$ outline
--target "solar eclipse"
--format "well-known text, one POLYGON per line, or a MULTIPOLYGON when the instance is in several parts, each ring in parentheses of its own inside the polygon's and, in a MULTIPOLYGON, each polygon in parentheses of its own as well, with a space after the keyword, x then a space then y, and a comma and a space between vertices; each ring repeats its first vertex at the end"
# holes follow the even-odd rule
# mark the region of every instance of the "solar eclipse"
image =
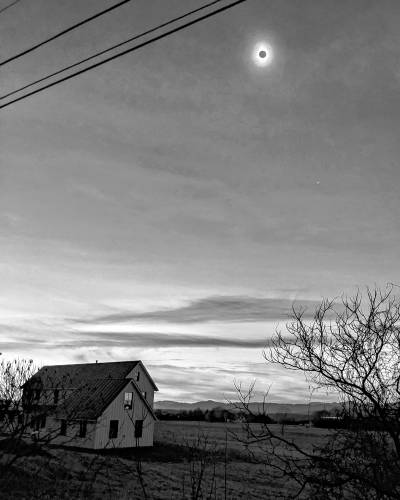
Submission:
POLYGON ((271 64, 273 57, 273 52, 272 47, 268 44, 264 42, 258 42, 253 48, 252 55, 252 59, 254 64, 259 67, 265 67, 271 64))

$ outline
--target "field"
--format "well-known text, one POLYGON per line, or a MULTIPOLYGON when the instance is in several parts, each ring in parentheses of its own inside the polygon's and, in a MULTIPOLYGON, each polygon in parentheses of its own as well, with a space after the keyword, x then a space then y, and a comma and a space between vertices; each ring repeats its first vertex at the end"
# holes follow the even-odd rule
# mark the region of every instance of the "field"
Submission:
MULTIPOLYGON (((65 499, 75 498, 112 499, 152 499, 156 500, 197 498, 202 499, 264 499, 287 498, 288 494, 294 492, 294 485, 284 479, 278 477, 274 471, 257 462, 262 459, 262 452, 253 446, 251 458, 238 438, 244 434, 240 423, 177 422, 161 422, 157 423, 154 448, 143 450, 139 454, 130 450, 100 454, 55 448, 47 448, 43 454, 20 458, 16 463, 17 467, 6 489, 2 487, 2 498, 16 498, 65 499)), ((309 448, 324 441, 329 431, 301 426, 285 426, 285 437, 293 439, 302 446, 309 448)), ((274 430, 281 432, 280 426, 276 425, 274 430)))

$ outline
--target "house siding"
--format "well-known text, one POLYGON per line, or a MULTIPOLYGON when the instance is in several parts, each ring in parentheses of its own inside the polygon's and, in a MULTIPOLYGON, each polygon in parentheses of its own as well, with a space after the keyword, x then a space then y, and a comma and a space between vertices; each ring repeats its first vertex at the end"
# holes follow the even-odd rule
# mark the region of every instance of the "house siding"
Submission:
POLYGON ((51 444, 85 448, 93 449, 95 446, 96 422, 87 421, 86 437, 79 437, 80 424, 79 422, 69 421, 67 424, 67 431, 65 436, 60 434, 61 420, 53 417, 47 417, 47 422, 46 429, 41 429, 40 434, 42 437, 47 435, 47 439, 50 437, 51 444))
POLYGON ((132 383, 129 383, 112 402, 98 419, 97 422, 94 444, 95 449, 110 448, 135 447, 153 446, 154 418, 146 406, 137 393, 132 383), (128 410, 124 409, 124 398, 125 392, 133 392, 133 410, 128 410), (111 420, 118 420, 118 436, 114 439, 109 439, 109 429, 111 420), (141 438, 135 438, 135 420, 143 420, 143 433, 141 438))

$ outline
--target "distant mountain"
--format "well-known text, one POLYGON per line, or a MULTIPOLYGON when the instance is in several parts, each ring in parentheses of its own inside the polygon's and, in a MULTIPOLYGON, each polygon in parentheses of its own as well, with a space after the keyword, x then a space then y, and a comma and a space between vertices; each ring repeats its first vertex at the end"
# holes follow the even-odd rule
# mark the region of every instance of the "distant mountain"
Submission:
POLYGON ((154 409, 173 410, 177 411, 188 410, 200 409, 203 411, 210 410, 217 407, 223 407, 227 405, 222 402, 218 402, 211 400, 203 401, 192 403, 178 402, 166 400, 167 401, 154 401, 154 409))
MULTIPOLYGON (((340 406, 339 403, 312 402, 309 404, 285 403, 265 403, 264 410, 266 414, 301 414, 306 415, 322 410, 333 411, 340 406)), ((240 404, 238 403, 227 403, 210 400, 192 403, 188 403, 172 401, 156 401, 154 404, 154 409, 175 411, 192 410, 199 408, 203 411, 210 410, 214 408, 223 408, 233 410, 240 404)), ((263 402, 251 402, 249 408, 250 406, 251 411, 259 413, 263 411, 263 402)))

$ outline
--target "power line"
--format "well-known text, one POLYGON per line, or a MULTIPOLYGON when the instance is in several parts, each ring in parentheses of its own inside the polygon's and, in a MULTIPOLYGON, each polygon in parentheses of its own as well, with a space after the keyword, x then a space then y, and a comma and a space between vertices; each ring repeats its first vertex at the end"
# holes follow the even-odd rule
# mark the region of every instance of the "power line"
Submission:
POLYGON ((72 64, 29 83, 17 89, 0 96, 0 100, 3 100, 31 87, 71 69, 107 53, 129 43, 152 33, 203 10, 224 0, 214 0, 200 7, 154 27, 138 34, 126 40, 94 54, 77 62, 72 64))
POLYGON ((12 100, 0 106, 0 109, 4 108, 14 103, 24 99, 75 77, 120 57, 148 45, 200 22, 208 18, 212 17, 237 5, 243 3, 248 0, 237 0, 227 5, 199 17, 193 20, 165 32, 137 45, 89 66, 62 78, 12 100))
POLYGON ((22 0, 14 0, 14 1, 0 9, 0 14, 2 13, 13 6, 20 2, 22 0))
POLYGON ((118 3, 114 5, 71 26, 54 35, 35 45, 13 56, 5 60, 0 62, 0 67, 29 53, 50 42, 79 27, 99 17, 104 15, 117 8, 127 3, 132 0, 123 0, 118 3))

